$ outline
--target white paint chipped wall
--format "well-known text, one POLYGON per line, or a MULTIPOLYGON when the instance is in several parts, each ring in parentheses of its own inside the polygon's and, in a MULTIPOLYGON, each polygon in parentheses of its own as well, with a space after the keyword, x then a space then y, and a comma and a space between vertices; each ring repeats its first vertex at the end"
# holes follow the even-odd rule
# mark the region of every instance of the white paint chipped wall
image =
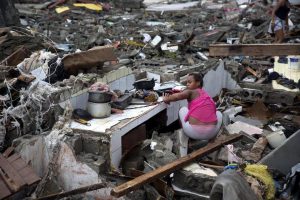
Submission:
POLYGON ((207 91, 210 96, 213 97, 218 96, 223 88, 228 88, 226 89, 232 90, 240 88, 240 87, 237 82, 233 79, 232 79, 231 75, 225 68, 224 60, 223 62, 221 59, 219 65, 215 70, 211 70, 206 73, 203 78, 204 86, 203 88, 207 91))
MULTIPOLYGON (((124 92, 126 90, 131 90, 135 87, 133 87, 133 83, 135 82, 135 77, 130 68, 124 67, 120 67, 119 69, 108 72, 104 77, 100 78, 97 79, 97 82, 101 82, 106 83, 109 85, 111 90, 120 90, 124 92)), ((65 108, 66 102, 70 100, 73 107, 73 109, 83 109, 85 110, 87 105, 88 99, 88 88, 77 93, 72 95, 72 97, 68 100, 61 102, 60 105, 63 108, 65 108)))

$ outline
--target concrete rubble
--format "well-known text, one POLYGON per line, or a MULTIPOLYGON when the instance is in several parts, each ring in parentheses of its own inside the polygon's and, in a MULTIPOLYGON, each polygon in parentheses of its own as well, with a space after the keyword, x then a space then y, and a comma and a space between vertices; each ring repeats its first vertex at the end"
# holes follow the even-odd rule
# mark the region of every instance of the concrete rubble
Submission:
POLYGON ((209 0, 193 1, 129 0, 107 1, 72 0, 2 0, 0 4, 0 156, 0 193, 8 192, 12 199, 147 199, 295 199, 299 198, 299 152, 297 143, 300 135, 300 55, 299 51, 300 33, 300 2, 293 1, 289 19, 289 33, 277 54, 273 42, 274 38, 268 33, 272 1, 219 1, 209 0), (188 104, 184 100, 165 105, 161 96, 165 93, 175 93, 185 89, 186 77, 191 72, 203 73, 204 88, 214 100, 218 111, 222 112, 222 125, 217 137, 209 141, 196 141, 185 137, 178 120, 179 108, 188 104), (25 165, 35 172, 35 183, 17 188, 13 187, 18 170, 8 171, 7 163, 15 161, 6 155, 12 148, 26 164, 18 166, 20 171, 25 165), (259 48, 269 48, 268 54, 259 48), (285 50, 296 54, 285 54, 285 50), (211 56, 222 52, 222 56, 211 56), (147 178, 150 172, 155 175, 147 178), (9 161, 4 162, 2 157, 9 161))

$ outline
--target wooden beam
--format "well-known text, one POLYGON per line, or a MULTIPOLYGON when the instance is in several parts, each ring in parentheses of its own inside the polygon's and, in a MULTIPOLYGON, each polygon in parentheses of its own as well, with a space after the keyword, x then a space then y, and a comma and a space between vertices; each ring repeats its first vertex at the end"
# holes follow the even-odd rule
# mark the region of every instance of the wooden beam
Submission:
POLYGON ((107 184, 103 183, 98 183, 96 184, 95 184, 79 188, 65 192, 58 193, 42 197, 35 199, 38 200, 55 200, 74 195, 85 193, 89 191, 97 190, 103 188, 107 187, 107 184))
POLYGON ((150 172, 140 176, 134 179, 112 189, 111 194, 112 195, 116 197, 119 197, 124 195, 138 188, 144 184, 146 184, 152 182, 158 178, 165 176, 175 171, 180 169, 190 163, 196 159, 204 156, 216 150, 226 144, 229 144, 238 140, 243 137, 242 136, 241 134, 234 134, 236 135, 231 135, 227 137, 224 139, 219 139, 219 138, 215 141, 210 143, 206 146, 197 150, 192 153, 188 155, 156 169, 150 172))
POLYGON ((2 61, 0 63, 1 65, 10 66, 16 66, 20 63, 26 58, 30 57, 31 53, 26 47, 22 46, 14 52, 9 56, 2 61))
POLYGON ((13 153, 14 149, 14 147, 8 147, 3 154, 4 157, 7 158, 13 153))
POLYGON ((25 186, 26 184, 22 177, 20 175, 15 169, 9 162, 9 160, 5 158, 1 153, 0 155, 0 177, 1 177, 12 192, 16 192, 25 186))
POLYGON ((209 56, 236 56, 240 55, 247 56, 275 56, 300 55, 300 44, 290 44, 284 43, 286 44, 236 44, 232 45, 228 44, 211 44, 209 47, 209 56))

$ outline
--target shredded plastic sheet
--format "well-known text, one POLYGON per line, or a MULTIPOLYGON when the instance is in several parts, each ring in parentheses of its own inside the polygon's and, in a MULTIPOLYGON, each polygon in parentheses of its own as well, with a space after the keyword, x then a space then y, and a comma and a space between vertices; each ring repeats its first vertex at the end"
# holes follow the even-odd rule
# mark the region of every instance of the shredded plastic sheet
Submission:
MULTIPOLYGON (((16 119, 20 119, 26 126, 23 127, 23 132, 30 131, 26 128, 33 128, 29 126, 34 123, 35 129, 35 134, 39 134, 43 132, 42 124, 47 116, 48 111, 52 109, 54 105, 49 96, 54 92, 58 90, 48 85, 39 85, 39 82, 35 82, 37 83, 32 84, 29 89, 25 91, 23 90, 20 91, 20 103, 16 106, 11 106, 3 110, 2 114, 4 119, 8 119, 9 117, 15 120, 14 126, 18 128, 21 124, 18 124, 16 119), (30 107, 30 110, 27 108, 30 107)), ((13 89, 8 85, 7 85, 9 89, 13 89)), ((19 134, 21 134, 19 130, 19 134)))
POLYGON ((102 11, 102 6, 99 4, 82 3, 76 3, 72 5, 75 5, 73 6, 80 7, 84 7, 91 10, 98 11, 102 11))
POLYGON ((266 199, 270 200, 275 198, 275 185, 272 177, 270 173, 268 172, 267 167, 266 165, 262 165, 254 164, 252 165, 247 165, 245 169, 246 174, 250 175, 256 178, 262 182, 263 182, 267 189, 266 194, 266 199))
MULTIPOLYGON (((29 58, 25 58, 24 61, 17 65, 17 68, 22 72, 27 74, 31 72, 40 68, 46 75, 48 70, 49 69, 48 64, 49 61, 56 56, 54 53, 49 52, 42 50, 40 51, 34 52, 29 58)), ((39 76, 39 74, 35 74, 35 76, 39 76)))

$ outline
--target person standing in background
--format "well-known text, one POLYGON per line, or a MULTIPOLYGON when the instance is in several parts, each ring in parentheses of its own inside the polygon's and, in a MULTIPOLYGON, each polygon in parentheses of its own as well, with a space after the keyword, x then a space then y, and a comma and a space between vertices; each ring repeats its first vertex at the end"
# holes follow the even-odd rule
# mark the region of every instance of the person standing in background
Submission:
POLYGON ((276 34, 275 35, 275 39, 274 43, 282 43, 284 39, 285 33, 289 31, 289 27, 288 22, 289 20, 288 15, 290 11, 290 4, 288 0, 277 0, 277 2, 272 11, 272 18, 270 26, 271 31, 268 31, 276 34))

